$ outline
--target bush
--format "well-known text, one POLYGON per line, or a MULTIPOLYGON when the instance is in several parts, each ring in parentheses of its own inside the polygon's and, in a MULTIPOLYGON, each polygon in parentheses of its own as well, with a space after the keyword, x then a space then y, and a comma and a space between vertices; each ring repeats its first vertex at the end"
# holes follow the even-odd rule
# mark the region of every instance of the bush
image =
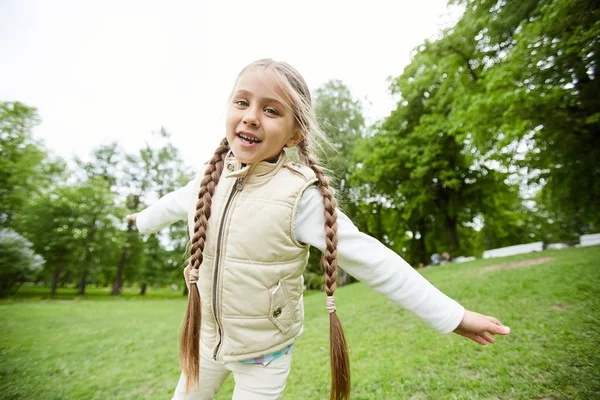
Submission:
POLYGON ((322 274, 320 274, 308 271, 304 271, 304 283, 307 289, 310 290, 322 290, 323 288, 324 282, 324 278, 322 274))
POLYGON ((41 271, 44 260, 40 255, 35 254, 31 248, 33 244, 12 229, 2 228, 0 231, 0 298, 13 293, 26 281, 35 279, 38 272, 41 271))

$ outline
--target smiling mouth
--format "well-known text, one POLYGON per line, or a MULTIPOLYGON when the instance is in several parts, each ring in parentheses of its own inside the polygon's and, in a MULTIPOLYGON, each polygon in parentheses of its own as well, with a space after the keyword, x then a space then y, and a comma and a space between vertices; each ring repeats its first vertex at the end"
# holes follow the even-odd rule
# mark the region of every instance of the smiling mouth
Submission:
POLYGON ((257 137, 251 134, 250 134, 242 132, 237 134, 237 135, 242 141, 243 142, 249 144, 256 144, 261 142, 261 140, 257 137))

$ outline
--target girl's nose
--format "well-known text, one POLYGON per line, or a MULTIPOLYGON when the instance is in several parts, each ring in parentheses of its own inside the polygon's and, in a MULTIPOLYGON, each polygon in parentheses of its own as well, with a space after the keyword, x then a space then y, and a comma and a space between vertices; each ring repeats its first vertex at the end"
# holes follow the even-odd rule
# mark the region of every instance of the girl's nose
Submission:
POLYGON ((243 122, 245 125, 249 125, 257 127, 259 126, 259 119, 257 116, 257 111, 249 107, 246 111, 245 116, 244 114, 243 122))

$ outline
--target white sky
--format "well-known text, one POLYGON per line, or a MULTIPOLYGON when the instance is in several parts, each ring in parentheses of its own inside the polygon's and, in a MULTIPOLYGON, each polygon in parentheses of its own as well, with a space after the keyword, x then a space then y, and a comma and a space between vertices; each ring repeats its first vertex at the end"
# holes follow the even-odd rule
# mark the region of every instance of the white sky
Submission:
POLYGON ((0 0, 0 101, 20 101, 38 109, 43 122, 34 132, 54 152, 68 159, 76 154, 85 157, 94 147, 116 140, 128 151, 139 149, 161 125, 170 131, 187 164, 198 165, 210 156, 224 132, 223 123, 226 100, 237 73, 247 64, 257 59, 267 57, 288 62, 298 69, 313 91, 329 79, 341 79, 364 104, 366 117, 373 122, 387 115, 396 104, 387 91, 386 77, 399 75, 409 62, 411 49, 458 19, 459 11, 446 9, 446 0, 394 1, 254 1, 46 0, 0 0))

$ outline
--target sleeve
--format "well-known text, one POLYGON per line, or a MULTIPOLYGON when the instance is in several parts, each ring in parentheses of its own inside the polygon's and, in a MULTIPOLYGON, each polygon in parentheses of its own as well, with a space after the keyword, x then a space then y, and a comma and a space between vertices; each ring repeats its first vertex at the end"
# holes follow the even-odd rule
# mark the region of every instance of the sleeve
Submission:
POLYGON ((180 220, 185 219, 199 190, 201 180, 203 175, 203 170, 185 186, 161 197, 156 203, 149 207, 138 213, 136 219, 136 226, 141 233, 149 233, 158 231, 180 220))
MULTIPOLYGON (((338 250, 339 264, 345 271, 402 307, 412 312, 432 328, 441 333, 449 333, 459 325, 464 315, 465 308, 436 288, 397 254, 375 239, 359 231, 349 218, 338 209, 338 250)), ((323 251, 325 243, 324 225, 325 221, 322 197, 317 187, 313 186, 304 192, 300 201, 295 219, 295 232, 297 240, 315 247, 323 251)))

